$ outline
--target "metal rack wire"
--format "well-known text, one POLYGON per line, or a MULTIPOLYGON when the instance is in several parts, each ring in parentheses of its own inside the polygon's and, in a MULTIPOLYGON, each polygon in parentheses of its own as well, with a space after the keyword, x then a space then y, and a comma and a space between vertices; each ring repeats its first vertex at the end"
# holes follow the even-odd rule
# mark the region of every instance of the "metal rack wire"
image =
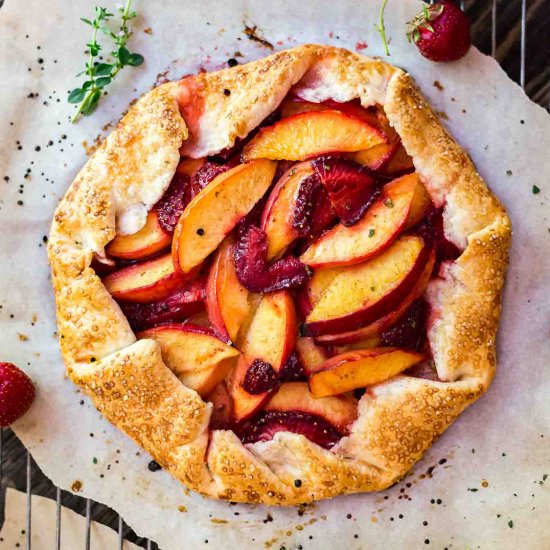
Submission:
MULTIPOLYGON (((517 47, 520 55, 515 55, 513 61, 503 66, 510 76, 519 82, 534 100, 550 109, 550 61, 544 58, 550 55, 550 51, 544 51, 544 47, 550 46, 544 40, 548 32, 542 29, 540 39, 537 62, 532 70, 526 65, 527 53, 527 36, 528 24, 541 14, 546 17, 546 24, 550 23, 550 5, 544 5, 545 0, 525 0, 465 0, 460 3, 472 20, 472 29, 476 45, 500 61, 517 47), (505 20, 507 28, 503 35, 499 27, 502 15, 505 20), (516 9, 517 17, 513 14, 516 9)), ((153 541, 137 538, 124 523, 122 517, 116 514, 114 521, 106 521, 99 518, 98 510, 108 511, 108 508, 89 499, 84 499, 69 494, 56 487, 51 487, 55 493, 56 507, 56 550, 60 550, 62 533, 61 510, 64 503, 76 511, 82 510, 82 500, 86 522, 86 532, 83 547, 87 550, 91 548, 91 528, 93 521, 109 524, 118 530, 118 549, 122 550, 126 539, 148 550, 157 550, 157 545, 153 541), (79 507, 75 503, 75 499, 81 501, 79 507), (70 498, 71 504, 67 503, 70 498)), ((20 453, 19 464, 25 464, 26 518, 26 550, 31 550, 33 481, 38 476, 46 477, 33 465, 32 455, 16 440, 15 446, 20 453)), ((16 439, 11 430, 0 430, 0 497, 6 483, 3 477, 4 443, 6 437, 16 439)))

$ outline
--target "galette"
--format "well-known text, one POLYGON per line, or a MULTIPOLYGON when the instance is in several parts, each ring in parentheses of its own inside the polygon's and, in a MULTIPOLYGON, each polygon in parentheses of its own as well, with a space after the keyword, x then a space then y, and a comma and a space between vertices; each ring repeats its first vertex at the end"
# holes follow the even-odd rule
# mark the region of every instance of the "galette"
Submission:
POLYGON ((486 392, 496 370, 495 345, 511 230, 506 212, 479 175, 469 157, 443 127, 406 72, 387 63, 334 47, 303 45, 256 61, 213 72, 204 72, 158 86, 136 102, 79 173, 55 213, 49 243, 61 349, 70 378, 87 393, 104 416, 133 439, 178 480, 201 494, 232 501, 292 505, 348 493, 382 490, 398 481, 469 404, 486 392))

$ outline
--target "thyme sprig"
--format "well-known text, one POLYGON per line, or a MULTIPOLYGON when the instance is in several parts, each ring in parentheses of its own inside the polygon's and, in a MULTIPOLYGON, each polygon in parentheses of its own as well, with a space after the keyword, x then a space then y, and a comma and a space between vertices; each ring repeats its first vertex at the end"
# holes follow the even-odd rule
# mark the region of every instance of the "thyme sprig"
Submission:
POLYGON ((128 23, 137 16, 136 12, 131 10, 132 0, 126 0, 125 6, 119 9, 121 19, 120 30, 115 34, 108 25, 109 21, 114 15, 106 10, 107 8, 95 6, 95 18, 92 20, 81 18, 84 23, 93 29, 91 42, 87 43, 88 51, 88 57, 85 70, 75 76, 86 75, 86 79, 81 87, 73 89, 69 94, 68 99, 69 103, 80 104, 71 121, 76 122, 81 115, 87 116, 92 114, 96 109, 103 93, 103 89, 111 83, 121 69, 127 66, 139 66, 145 61, 141 54, 130 52, 126 46, 132 34, 128 23), (102 46, 98 41, 99 32, 112 40, 115 48, 111 53, 114 62, 100 62, 96 59, 102 50, 102 46))

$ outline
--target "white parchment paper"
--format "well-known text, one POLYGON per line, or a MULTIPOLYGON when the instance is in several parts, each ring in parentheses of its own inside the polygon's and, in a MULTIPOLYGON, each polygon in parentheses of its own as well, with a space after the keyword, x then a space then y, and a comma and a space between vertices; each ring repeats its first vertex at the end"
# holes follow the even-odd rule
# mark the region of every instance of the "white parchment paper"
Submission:
POLYGON ((224 65, 229 56, 242 61, 266 55, 270 51, 243 35, 244 22, 257 26, 277 49, 308 41, 335 44, 376 56, 383 53, 374 26, 378 0, 245 1, 134 0, 140 15, 131 47, 145 55, 146 61, 142 68, 124 70, 93 117, 70 125, 71 107, 65 102, 67 91, 78 83, 72 76, 83 67, 88 28, 78 21, 93 10, 88 0, 7 0, 0 10, 0 271, 0 359, 14 362, 26 369, 38 384, 38 397, 29 414, 14 427, 48 477, 65 489, 81 485, 80 493, 113 506, 140 535, 151 537, 165 550, 188 548, 251 548, 272 547, 330 549, 456 548, 543 549, 550 547, 550 422, 549 341, 550 313, 550 117, 510 81, 494 61, 473 50, 458 64, 436 65, 422 59, 404 37, 405 23, 419 7, 415 0, 390 1, 386 18, 392 53, 390 61, 409 70, 460 143, 469 151, 482 175, 507 206, 515 228, 499 341, 499 370, 490 392, 463 414, 402 483, 383 493, 345 497, 304 508, 278 509, 210 501, 188 492, 165 472, 148 472, 148 457, 103 418, 65 377, 56 339, 54 309, 44 244, 53 210, 87 156, 82 142, 92 143, 107 123, 115 122, 131 100, 150 88, 160 72, 174 78, 202 67, 209 69, 224 65))

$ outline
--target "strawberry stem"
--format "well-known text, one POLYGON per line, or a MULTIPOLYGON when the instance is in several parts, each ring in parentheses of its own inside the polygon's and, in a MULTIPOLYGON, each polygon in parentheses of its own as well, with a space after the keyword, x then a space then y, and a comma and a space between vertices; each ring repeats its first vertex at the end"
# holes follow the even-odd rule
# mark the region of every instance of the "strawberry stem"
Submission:
POLYGON ((380 9, 379 13, 379 17, 377 29, 382 39, 383 44, 385 49, 385 56, 389 56, 390 54, 385 30, 384 13, 388 0, 383 0, 380 9))

